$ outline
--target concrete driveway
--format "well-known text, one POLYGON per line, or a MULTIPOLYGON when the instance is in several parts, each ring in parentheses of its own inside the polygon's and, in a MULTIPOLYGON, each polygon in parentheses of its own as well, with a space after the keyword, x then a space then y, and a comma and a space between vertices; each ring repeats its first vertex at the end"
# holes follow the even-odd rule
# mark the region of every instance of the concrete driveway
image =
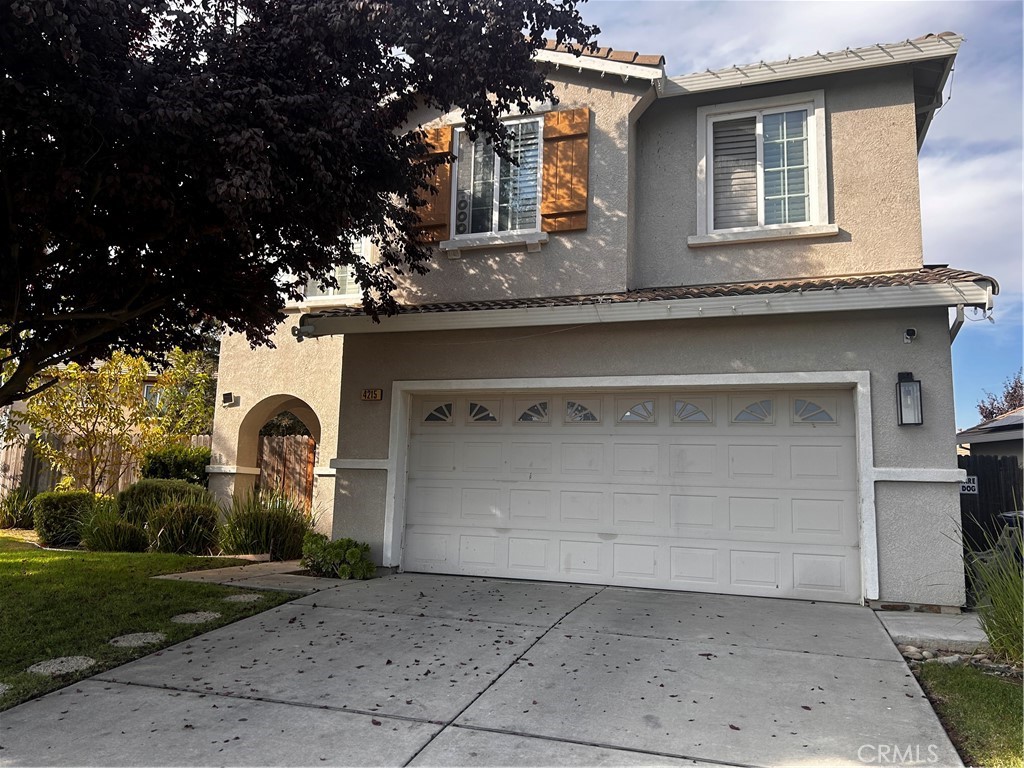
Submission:
POLYGON ((541 583, 405 574, 349 584, 308 596, 109 671, 0 715, 0 765, 822 765, 961 764, 932 710, 874 613, 858 606, 541 583))

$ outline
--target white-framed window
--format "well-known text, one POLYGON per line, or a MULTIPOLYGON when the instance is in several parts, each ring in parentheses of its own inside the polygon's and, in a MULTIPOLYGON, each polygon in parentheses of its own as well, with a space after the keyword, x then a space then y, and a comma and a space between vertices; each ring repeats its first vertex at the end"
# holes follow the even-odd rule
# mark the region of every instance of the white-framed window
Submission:
POLYGON ((452 197, 452 235, 454 240, 540 231, 540 215, 543 129, 542 115, 510 121, 506 124, 511 133, 510 152, 516 163, 512 163, 498 156, 482 135, 472 142, 464 128, 455 128, 454 193, 452 197))
MULTIPOLYGON (((340 300, 356 300, 361 299, 361 291, 349 266, 340 266, 335 268, 334 275, 337 282, 337 288, 321 286, 316 280, 308 280, 304 288, 305 302, 321 303, 330 301, 330 303, 340 300)), ((352 246, 353 252, 362 259, 369 261, 373 260, 373 252, 372 245, 369 239, 364 237, 353 241, 352 246)))
POLYGON ((828 223, 827 172, 824 91, 816 91, 778 97, 706 106, 698 109, 698 235, 688 240, 690 246, 735 241, 838 234, 838 228, 828 223))

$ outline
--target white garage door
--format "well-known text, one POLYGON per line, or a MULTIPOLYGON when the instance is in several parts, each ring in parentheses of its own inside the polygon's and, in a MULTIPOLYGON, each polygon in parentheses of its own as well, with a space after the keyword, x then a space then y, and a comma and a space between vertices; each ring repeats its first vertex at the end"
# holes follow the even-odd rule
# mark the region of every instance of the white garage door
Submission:
POLYGON ((410 571, 525 578, 839 601, 859 601, 860 591, 854 429, 851 394, 846 390, 821 391, 590 393, 561 392, 448 395, 416 399, 412 412, 403 567, 410 571))

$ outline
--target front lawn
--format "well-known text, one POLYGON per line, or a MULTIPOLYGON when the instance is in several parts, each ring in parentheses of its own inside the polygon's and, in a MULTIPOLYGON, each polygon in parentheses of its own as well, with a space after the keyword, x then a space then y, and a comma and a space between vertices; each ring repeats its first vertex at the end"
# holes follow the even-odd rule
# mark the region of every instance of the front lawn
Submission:
POLYGON ((1024 747, 1021 740, 1024 727, 1022 686, 1019 680, 1009 680, 991 675, 971 666, 950 666, 934 663, 929 663, 918 666, 919 679, 966 764, 991 768, 1024 768, 1024 747))
POLYGON ((224 597, 246 591, 233 587, 151 579, 155 575, 238 565, 244 561, 151 553, 140 554, 42 550, 5 530, 0 536, 0 682, 10 688, 0 696, 0 710, 201 633, 265 610, 297 596, 285 593, 261 591, 262 599, 254 603, 224 602, 224 597), (29 665, 62 656, 88 656, 98 663, 85 671, 51 678, 26 672, 29 665), (118 648, 108 644, 113 637, 138 632, 162 632, 168 637, 165 643, 137 648, 118 648), (220 612, 221 618, 198 626, 172 623, 171 616, 198 611, 220 612))

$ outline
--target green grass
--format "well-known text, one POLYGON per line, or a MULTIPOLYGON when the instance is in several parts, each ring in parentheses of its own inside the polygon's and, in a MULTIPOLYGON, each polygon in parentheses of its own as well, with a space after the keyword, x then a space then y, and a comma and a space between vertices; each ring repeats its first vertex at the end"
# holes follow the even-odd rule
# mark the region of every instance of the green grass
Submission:
POLYGON ((1021 739, 1024 727, 1022 687, 1020 682, 997 677, 970 666, 949 666, 931 663, 920 665, 919 679, 966 764, 991 768, 1024 768, 1024 747, 1021 739))
POLYGON ((223 597, 245 591, 231 587, 152 579, 154 575, 239 565, 243 561, 151 553, 60 552, 37 549, 23 537, 9 536, 6 530, 0 537, 0 682, 11 687, 0 699, 0 711, 153 651, 293 599, 296 595, 266 591, 257 603, 228 603, 223 597), (33 663, 72 654, 87 656, 99 662, 88 670, 54 679, 25 672, 33 663), (165 644, 133 649, 111 647, 107 641, 120 635, 137 632, 163 632, 169 638, 165 644), (199 626, 175 624, 169 619, 177 614, 204 610, 220 612, 222 618, 199 626))

